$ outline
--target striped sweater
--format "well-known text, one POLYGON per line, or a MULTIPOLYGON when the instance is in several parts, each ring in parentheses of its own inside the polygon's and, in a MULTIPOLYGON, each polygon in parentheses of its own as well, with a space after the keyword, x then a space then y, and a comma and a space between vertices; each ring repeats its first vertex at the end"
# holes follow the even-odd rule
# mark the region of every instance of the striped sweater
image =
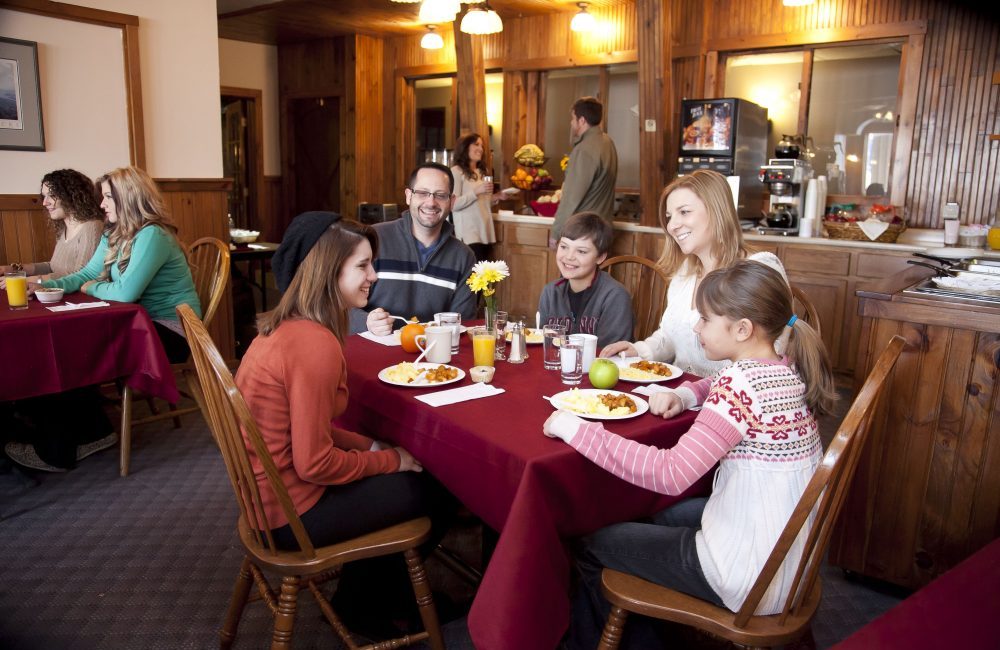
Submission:
MULTIPOLYGON (((790 515, 819 464, 822 451, 816 421, 804 402, 805 385, 785 359, 781 361, 741 360, 720 372, 715 378, 685 383, 676 391, 688 408, 701 403, 703 408, 689 431, 682 436, 675 447, 666 450, 633 442, 606 430, 600 423, 581 422, 569 433, 557 423, 553 431, 596 464, 626 481, 659 493, 680 494, 719 462, 713 488, 695 541, 705 577, 727 606, 734 611, 740 608, 790 515)), ((758 614, 776 613, 788 591, 810 521, 794 545, 761 602, 758 614)))

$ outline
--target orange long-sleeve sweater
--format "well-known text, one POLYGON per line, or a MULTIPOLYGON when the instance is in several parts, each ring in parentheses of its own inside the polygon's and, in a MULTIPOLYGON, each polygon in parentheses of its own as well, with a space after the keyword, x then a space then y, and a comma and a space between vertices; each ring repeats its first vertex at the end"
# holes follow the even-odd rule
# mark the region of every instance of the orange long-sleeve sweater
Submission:
MULTIPOLYGON (((345 484, 369 476, 398 471, 400 460, 395 450, 370 451, 373 439, 334 426, 331 421, 346 409, 348 400, 345 360, 340 342, 327 328, 308 320, 284 321, 270 336, 259 336, 252 342, 243 359, 236 377, 236 383, 256 420, 264 440, 297 512, 301 515, 315 505, 327 485, 345 484)), ((271 529, 289 523, 267 482, 260 462, 250 447, 251 460, 260 488, 262 501, 271 529)))

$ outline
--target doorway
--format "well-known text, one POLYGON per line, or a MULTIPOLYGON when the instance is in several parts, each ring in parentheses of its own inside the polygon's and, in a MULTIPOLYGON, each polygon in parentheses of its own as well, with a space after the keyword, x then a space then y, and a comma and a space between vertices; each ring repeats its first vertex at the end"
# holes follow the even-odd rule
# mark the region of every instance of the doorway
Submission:
POLYGON ((290 177, 292 193, 290 204, 293 216, 306 211, 319 210, 340 212, 340 149, 339 98, 334 96, 292 99, 290 103, 288 123, 292 131, 288 173, 290 177))
POLYGON ((261 90, 223 87, 221 92, 222 143, 224 176, 233 181, 227 197, 227 208, 233 227, 262 231, 259 198, 259 191, 263 182, 262 122, 260 114, 262 94, 261 90))

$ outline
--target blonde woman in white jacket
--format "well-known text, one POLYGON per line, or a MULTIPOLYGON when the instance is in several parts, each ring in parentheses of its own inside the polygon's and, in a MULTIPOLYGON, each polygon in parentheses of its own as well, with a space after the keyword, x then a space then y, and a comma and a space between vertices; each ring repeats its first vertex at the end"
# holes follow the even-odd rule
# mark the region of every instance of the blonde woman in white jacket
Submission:
POLYGON ((454 165, 451 169, 455 183, 454 193, 455 201, 452 212, 456 237, 469 246, 475 254, 478 262, 489 258, 491 245, 497 241, 491 211, 491 204, 496 202, 499 198, 492 195, 493 183, 484 180, 487 170, 483 161, 485 151, 483 138, 474 132, 460 137, 455 147, 454 165))

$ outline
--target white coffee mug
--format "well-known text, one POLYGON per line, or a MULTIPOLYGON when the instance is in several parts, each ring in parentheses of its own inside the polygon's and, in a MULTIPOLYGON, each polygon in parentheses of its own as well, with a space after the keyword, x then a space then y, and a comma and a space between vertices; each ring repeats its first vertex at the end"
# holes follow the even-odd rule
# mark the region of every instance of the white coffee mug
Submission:
POLYGON ((583 372, 589 372, 592 363, 596 356, 598 336, 591 334, 587 334, 580 333, 570 335, 569 339, 571 343, 579 343, 583 349, 583 372))
POLYGON ((425 333, 415 337, 415 343, 421 351, 429 349, 425 357, 425 360, 432 363, 441 363, 446 364, 450 362, 452 357, 451 348, 452 328, 449 326, 429 326, 425 328, 425 333))

